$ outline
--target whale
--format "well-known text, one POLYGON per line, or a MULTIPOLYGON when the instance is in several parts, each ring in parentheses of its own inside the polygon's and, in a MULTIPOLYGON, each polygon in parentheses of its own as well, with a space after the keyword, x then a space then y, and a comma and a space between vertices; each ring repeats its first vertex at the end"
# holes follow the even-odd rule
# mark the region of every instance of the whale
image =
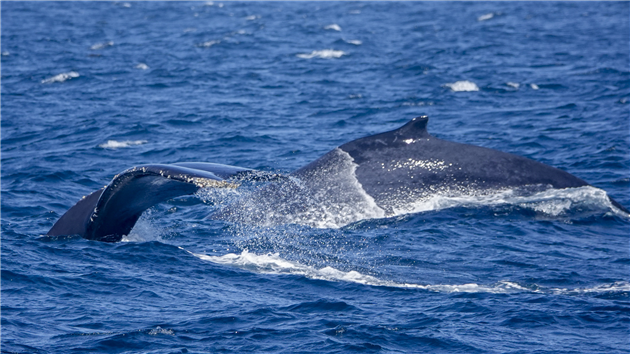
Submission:
MULTIPOLYGON (((366 218, 381 218, 394 215, 401 206, 437 196, 453 197, 490 195, 509 190, 525 195, 552 189, 576 188, 590 186, 587 182, 565 171, 528 158, 484 147, 443 140, 432 136, 427 130, 429 118, 424 115, 412 119, 398 129, 357 139, 337 147, 311 163, 288 174, 280 174, 242 167, 203 162, 189 162, 135 166, 115 176, 108 185, 84 197, 61 216, 48 232, 48 236, 79 235, 87 239, 108 242, 118 242, 130 232, 144 211, 158 204, 177 197, 196 193, 202 189, 235 189, 244 183, 258 183, 263 186, 217 209, 208 218, 233 222, 272 225, 291 223, 328 227, 328 223, 343 225, 366 218)), ((612 206, 628 214, 627 209, 607 195, 612 206)))

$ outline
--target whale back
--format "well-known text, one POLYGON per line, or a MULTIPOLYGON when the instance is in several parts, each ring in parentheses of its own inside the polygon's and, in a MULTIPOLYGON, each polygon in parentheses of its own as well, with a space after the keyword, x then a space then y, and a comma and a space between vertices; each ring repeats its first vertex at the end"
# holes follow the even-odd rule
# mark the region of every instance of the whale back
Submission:
POLYGON ((400 128, 395 130, 355 140, 340 146, 339 149, 349 154, 357 165, 355 174, 366 193, 373 197, 378 205, 388 211, 400 204, 410 202, 438 194, 450 196, 489 194, 501 189, 527 187, 534 190, 577 187, 588 185, 585 181, 561 170, 524 157, 487 148, 443 140, 432 136, 427 132, 428 116, 421 116, 415 118, 400 128))

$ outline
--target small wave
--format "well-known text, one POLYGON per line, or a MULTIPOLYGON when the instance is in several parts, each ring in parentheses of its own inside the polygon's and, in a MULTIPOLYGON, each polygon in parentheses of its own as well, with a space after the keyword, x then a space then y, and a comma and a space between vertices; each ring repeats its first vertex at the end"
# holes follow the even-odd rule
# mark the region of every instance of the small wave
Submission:
POLYGON ((252 21, 258 19, 262 18, 261 17, 260 15, 250 15, 252 16, 247 16, 246 19, 248 21, 252 21))
POLYGON ((151 335, 165 334, 168 335, 174 335, 174 331, 170 329, 166 329, 162 328, 159 326, 156 327, 156 328, 149 331, 148 334, 151 335))
POLYGON ((212 41, 208 41, 201 43, 197 44, 198 47, 207 48, 209 48, 215 45, 220 43, 222 41, 218 40, 210 40, 212 41))
POLYGON ((318 58, 326 59, 339 58, 344 55, 348 55, 345 52, 331 49, 328 49, 324 50, 316 50, 312 52, 309 54, 297 54, 297 57, 305 59, 318 58))
POLYGON ((114 45, 114 43, 113 41, 109 41, 107 42, 99 43, 95 44, 90 47, 91 50, 98 50, 106 48, 114 45))
POLYGON ((69 71, 71 72, 63 73, 59 74, 47 79, 42 80, 42 83, 46 83, 63 82, 70 79, 80 77, 79 73, 78 73, 74 71, 69 71))
POLYGON ((529 85, 531 86, 530 87, 534 90, 538 90, 539 88, 539 86, 533 83, 529 85))
POLYGON ((3 51, 1 55, 4 56, 8 56, 11 54, 7 51, 3 51))
POLYGON ((147 64, 143 63, 140 63, 136 65, 135 68, 143 70, 145 70, 149 69, 149 66, 147 64))
POLYGON ((418 101, 420 102, 403 102, 402 105, 405 106, 433 106, 435 103, 431 101, 426 101, 428 102, 422 101, 418 101))
POLYGON ((480 22, 492 19, 495 15, 494 13, 489 13, 478 17, 477 20, 480 22))
POLYGON ((339 25, 335 24, 332 24, 325 26, 324 29, 327 30, 341 31, 341 27, 339 25))
MULTIPOLYGON (((204 6, 215 6, 215 3, 211 1, 204 3, 204 6)), ((217 7, 222 8, 224 6, 223 3, 220 3, 216 4, 217 7)))
POLYGON ((337 282, 341 281, 373 286, 377 286, 412 289, 417 289, 445 293, 491 293, 495 294, 528 292, 533 293, 551 293, 561 295, 574 295, 594 293, 630 292, 630 283, 624 281, 600 285, 591 288, 561 289, 554 288, 548 289, 536 285, 524 286, 514 282, 505 280, 486 285, 473 283, 461 284, 419 284, 399 282, 384 280, 352 270, 345 272, 329 266, 318 268, 283 259, 278 253, 273 254, 269 253, 260 255, 244 250, 239 254, 231 253, 221 256, 211 256, 189 252, 180 247, 183 250, 203 260, 219 264, 237 267, 259 273, 268 274, 281 274, 298 275, 313 279, 337 282))
POLYGON ((505 83, 509 86, 514 88, 517 89, 521 86, 520 85, 519 83, 511 82, 509 82, 505 83))
POLYGON ((141 145, 147 143, 147 141, 145 140, 129 141, 124 141, 108 140, 107 143, 101 144, 98 146, 101 148, 110 148, 108 149, 124 148, 137 145, 141 145))
POLYGON ((464 92, 479 91, 479 87, 473 82, 469 81, 458 81, 454 83, 448 83, 443 86, 450 88, 452 91, 457 92, 464 92))
POLYGON ((362 45, 362 41, 358 40, 346 40, 344 41, 350 44, 356 45, 357 46, 362 45))

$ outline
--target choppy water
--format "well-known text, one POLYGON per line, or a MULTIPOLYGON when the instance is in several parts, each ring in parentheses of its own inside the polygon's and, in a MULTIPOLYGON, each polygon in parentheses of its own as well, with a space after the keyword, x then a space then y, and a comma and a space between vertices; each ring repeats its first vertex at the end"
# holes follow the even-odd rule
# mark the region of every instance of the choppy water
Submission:
MULTIPOLYGON (((627 208, 630 204, 630 2, 575 3, 362 3, 2 2, 2 351, 26 353, 98 352, 107 353, 298 352, 627 353, 630 349, 630 220, 610 206, 603 190, 627 208), (82 196, 105 185, 116 174, 136 164, 196 161, 223 163, 282 173, 297 169, 347 141, 396 128, 421 113, 430 115, 429 131, 437 137, 516 153, 571 172, 595 186, 519 197, 506 191, 496 195, 462 199, 438 197, 403 206, 387 219, 370 207, 334 209, 327 218, 288 220, 288 225, 232 223, 205 218, 208 214, 256 188, 202 191, 196 195, 176 199, 147 211, 124 243, 107 244, 74 237, 44 237, 54 222, 82 196)), ((312 204, 330 212, 325 200, 312 204)), ((339 175, 352 183, 351 173, 339 175)))

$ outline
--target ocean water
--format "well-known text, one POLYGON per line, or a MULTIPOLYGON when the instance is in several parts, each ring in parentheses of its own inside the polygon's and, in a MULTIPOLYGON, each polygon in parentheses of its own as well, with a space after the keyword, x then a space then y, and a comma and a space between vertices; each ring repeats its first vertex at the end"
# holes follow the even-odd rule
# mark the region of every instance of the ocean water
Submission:
POLYGON ((214 2, 5 2, 1 3, 2 244, 1 351, 8 353, 237 353, 249 352, 324 353, 372 352, 393 353, 628 353, 630 349, 630 217, 609 204, 606 194, 630 208, 630 2, 477 2, 214 2), (107 184, 115 174, 138 164, 195 161, 229 164, 280 173, 292 172, 347 141, 397 128, 419 114, 430 115, 429 132, 440 138, 492 148, 525 156, 567 171, 591 183, 593 187, 549 191, 522 198, 507 191, 479 198, 438 198, 402 206, 390 218, 353 208, 352 218, 339 221, 325 199, 317 203, 331 218, 291 219, 280 225, 230 223, 206 217, 257 188, 257 184, 234 190, 203 190, 195 195, 175 199, 148 210, 123 242, 108 244, 75 237, 45 237, 53 223, 81 197, 107 184))

